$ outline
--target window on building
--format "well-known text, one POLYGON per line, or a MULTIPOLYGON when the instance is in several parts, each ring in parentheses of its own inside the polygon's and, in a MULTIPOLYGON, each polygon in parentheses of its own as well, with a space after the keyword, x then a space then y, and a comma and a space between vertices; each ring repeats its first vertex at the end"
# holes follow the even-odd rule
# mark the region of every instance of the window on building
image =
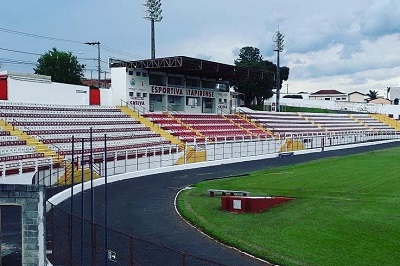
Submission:
POLYGON ((215 81, 203 80, 202 81, 202 88, 205 89, 215 89, 216 87, 216 83, 215 81))
POLYGON ((156 74, 150 74, 149 77, 149 83, 150 85, 165 86, 166 84, 166 80, 165 76, 156 74))
POLYGON ((133 72, 134 71, 130 70, 128 71, 128 75, 133 76, 133 72))
POLYGON ((200 86, 200 81, 199 79, 187 78, 186 81, 186 87, 191 88, 199 88, 200 86))
POLYGON ((136 74, 136 76, 141 76, 141 72, 139 71, 137 71, 136 74))
POLYGON ((143 93, 143 96, 144 98, 147 97, 147 93, 143 93))
POLYGON ((330 100, 330 98, 325 98, 325 100, 330 100))
POLYGON ((141 93, 139 92, 137 92, 136 95, 137 97, 141 97, 141 93))
POLYGON ((341 98, 336 98, 336 100, 341 100, 341 98))
POLYGON ((132 97, 134 96, 134 92, 129 92, 129 96, 132 97))
POLYGON ((146 72, 142 72, 142 77, 147 77, 147 73, 146 72))
POLYGON ((176 87, 183 87, 184 83, 183 77, 172 76, 168 76, 168 85, 170 85, 176 87))
POLYGON ((227 92, 229 91, 229 87, 227 83, 217 83, 216 85, 216 89, 219 91, 223 92, 227 92))
POLYGON ((345 96, 344 98, 343 96, 342 100, 346 100, 345 96))
POLYGON ((198 98, 194 97, 187 97, 186 100, 186 105, 191 106, 199 106, 200 102, 198 98))

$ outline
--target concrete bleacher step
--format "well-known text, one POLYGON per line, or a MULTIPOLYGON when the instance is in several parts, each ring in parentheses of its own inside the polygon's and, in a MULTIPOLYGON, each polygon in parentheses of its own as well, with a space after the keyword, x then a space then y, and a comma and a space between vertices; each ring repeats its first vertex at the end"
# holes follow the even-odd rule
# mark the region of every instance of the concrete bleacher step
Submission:
POLYGON ((305 148, 302 141, 298 140, 295 140, 287 139, 280 149, 279 152, 296 151, 300 150, 304 150, 305 148))
POLYGON ((396 130, 400 130, 400 122, 394 119, 382 114, 370 114, 371 117, 387 125, 396 130))
POLYGON ((121 110, 124 113, 128 115, 133 119, 139 122, 147 127, 152 131, 174 144, 178 146, 180 150, 184 148, 185 144, 178 138, 174 136, 167 131, 161 128, 145 117, 141 115, 137 112, 133 110, 126 106, 117 106, 117 109, 121 110))
POLYGON ((62 163, 64 159, 63 156, 61 156, 57 153, 50 149, 50 147, 42 143, 42 142, 35 138, 18 129, 18 128, 11 125, 3 120, 0 120, 0 125, 4 130, 9 131, 11 136, 15 136, 20 140, 24 140, 26 141, 26 145, 35 147, 35 152, 44 154, 44 157, 52 157, 54 163, 62 163))
POLYGON ((353 116, 354 115, 349 114, 350 117, 358 123, 361 124, 369 130, 372 131, 378 131, 374 128, 373 128, 365 123, 365 122, 362 121, 353 116))
POLYGON ((133 110, 126 106, 117 106, 117 108, 134 119, 138 121, 143 124, 151 130, 163 137, 167 140, 174 144, 178 146, 179 151, 184 150, 186 146, 187 150, 183 156, 177 160, 175 164, 182 164, 190 162, 201 162, 206 161, 206 155, 205 151, 195 151, 193 147, 188 146, 178 138, 174 136, 167 131, 158 126, 148 119, 137 112, 133 110))
MULTIPOLYGON (((66 169, 66 173, 59 178, 56 183, 58 185, 71 185, 72 183, 72 163, 67 163, 66 169)), ((74 172, 74 184, 77 184, 82 182, 82 168, 80 167, 75 167, 74 172)), ((83 171, 83 180, 84 182, 92 180, 91 179, 91 170, 88 168, 84 168, 83 171)), ((95 172, 93 172, 93 179, 97 179, 101 176, 95 172)))
POLYGON ((185 127, 196 134, 199 138, 205 138, 205 136, 199 131, 195 129, 189 125, 182 121, 178 118, 175 117, 169 113, 167 113, 168 116, 176 121, 176 122, 185 127))
POLYGON ((315 126, 324 131, 327 133, 328 131, 324 126, 318 123, 317 123, 310 118, 302 115, 299 111, 298 113, 297 113, 300 118, 301 116, 301 118, 315 126))
POLYGON ((175 165, 182 165, 186 163, 192 163, 201 162, 205 162, 207 157, 206 155, 206 151, 196 151, 193 147, 189 146, 187 146, 187 150, 186 153, 175 162, 175 165))
MULTIPOLYGON (((273 133, 269 130, 260 125, 253 121, 249 119, 245 116, 239 113, 234 114, 239 118, 240 118, 246 121, 253 126, 262 131, 268 136, 273 136, 273 133)), ((250 132, 251 134, 251 131, 250 132)))

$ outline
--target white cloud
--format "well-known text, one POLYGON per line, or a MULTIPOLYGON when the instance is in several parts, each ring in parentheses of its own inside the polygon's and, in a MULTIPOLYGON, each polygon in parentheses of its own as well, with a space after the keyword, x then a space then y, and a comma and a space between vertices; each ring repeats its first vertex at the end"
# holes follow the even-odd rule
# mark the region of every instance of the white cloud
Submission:
MULTIPOLYGON (((240 49, 245 46, 259 47, 265 59, 275 62, 277 57, 273 50, 273 37, 278 25, 285 38, 285 49, 281 56, 281 65, 290 66, 289 89, 307 91, 329 88, 347 91, 377 89, 400 85, 400 2, 396 0, 309 0, 305 1, 257 0, 248 1, 214 0, 192 1, 171 0, 162 2, 164 20, 156 25, 156 55, 160 57, 178 55, 197 57, 232 64, 240 49)), ((114 3, 106 0, 90 0, 84 1, 72 0, 67 3, 55 1, 46 1, 52 4, 40 6, 16 0, 12 9, 0 9, 0 24, 7 25, 13 29, 38 34, 85 41, 98 41, 107 46, 133 54, 136 58, 102 49, 102 57, 105 61, 108 56, 131 59, 148 58, 150 54, 150 23, 142 18, 143 12, 142 1, 121 0, 114 3), (102 14, 100 21, 91 19, 91 14, 102 14), (25 18, 20 20, 11 18, 25 18)), ((55 46, 67 50, 84 52, 85 57, 96 57, 96 49, 72 43, 59 43, 0 33, 1 47, 36 52, 44 52, 55 46)), ((6 53, 0 51, 0 57, 33 60, 27 56, 6 53)))

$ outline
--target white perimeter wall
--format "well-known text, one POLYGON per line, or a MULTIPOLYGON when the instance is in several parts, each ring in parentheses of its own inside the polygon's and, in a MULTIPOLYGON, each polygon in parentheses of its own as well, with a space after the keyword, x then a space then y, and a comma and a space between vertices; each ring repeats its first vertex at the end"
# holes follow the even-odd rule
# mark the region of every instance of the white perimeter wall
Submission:
POLYGON ((113 89, 100 89, 100 105, 103 106, 116 106, 113 103, 112 90, 113 89))
MULTIPOLYGON (((315 100, 289 99, 283 98, 285 99, 280 99, 280 104, 283 105, 295 106, 315 108, 319 108, 335 110, 351 111, 362 112, 386 114, 387 115, 392 114, 395 119, 399 119, 400 113, 400 106, 396 105, 377 104, 369 103, 342 102, 331 101, 325 100, 315 100)), ((264 104, 269 105, 272 103, 269 99, 264 104)))
POLYGON ((127 99, 127 79, 126 68, 124 67, 121 67, 117 68, 111 68, 111 78, 112 82, 111 86, 112 96, 112 102, 114 106, 117 105, 121 105, 121 100, 122 98, 125 102, 127 99))
POLYGON ((89 87, 85 86, 74 85, 52 82, 30 81, 25 80, 13 77, 8 77, 8 100, 14 102, 29 103, 44 104, 85 105, 89 105, 89 87))

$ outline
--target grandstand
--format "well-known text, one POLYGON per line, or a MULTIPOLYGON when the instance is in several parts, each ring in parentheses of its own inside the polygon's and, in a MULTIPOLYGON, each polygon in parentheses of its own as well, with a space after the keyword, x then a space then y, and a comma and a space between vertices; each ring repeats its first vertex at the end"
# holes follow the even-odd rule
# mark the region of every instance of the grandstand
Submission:
POLYGON ((232 80, 245 77, 262 78, 268 74, 238 67, 187 57, 171 57, 147 60, 135 61, 110 60, 112 83, 111 89, 92 90, 87 87, 52 83, 49 78, 31 75, 23 79, 23 74, 5 73, 6 85, 0 88, 7 97, 0 102, 0 178, 2 184, 30 184, 34 175, 34 182, 52 186, 83 182, 95 178, 120 174, 196 162, 241 158, 308 149, 315 150, 330 146, 398 137, 399 122, 381 115, 351 113, 346 114, 283 113, 254 111, 239 107, 236 95, 230 92, 229 85, 232 80), (31 86, 32 99, 20 91, 31 86), (50 89, 52 97, 45 97, 50 89))
MULTIPOLYGON (((396 134, 395 120, 390 124, 367 114, 324 114, 302 113, 244 112, 233 114, 192 114, 176 112, 148 112, 140 115, 134 106, 127 105, 120 107, 37 104, 16 103, 3 101, 0 105, 0 114, 2 121, 0 160, 3 164, 1 173, 3 177, 34 172, 59 167, 58 177, 63 175, 64 160, 71 160, 73 144, 75 159, 82 155, 88 155, 92 152, 98 163, 102 163, 105 150, 104 143, 107 138, 108 160, 116 161, 125 160, 145 160, 153 156, 170 157, 164 166, 177 164, 190 161, 189 153, 184 155, 183 147, 187 144, 208 143, 216 142, 257 141, 289 138, 295 136, 342 134, 361 132, 365 134, 396 134), (175 153, 175 160, 171 157, 175 153)), ((284 141, 280 141, 278 147, 284 145, 284 141)))
POLYGON ((324 113, 299 113, 287 112, 283 113, 267 112, 247 112, 249 111, 241 113, 246 117, 255 122, 261 125, 275 134, 282 134, 286 136, 291 135, 306 134, 304 135, 315 133, 326 134, 336 132, 351 132, 378 133, 383 134, 386 132, 392 132, 397 131, 396 122, 388 123, 388 121, 368 114, 360 114, 350 113, 346 114, 324 113))

